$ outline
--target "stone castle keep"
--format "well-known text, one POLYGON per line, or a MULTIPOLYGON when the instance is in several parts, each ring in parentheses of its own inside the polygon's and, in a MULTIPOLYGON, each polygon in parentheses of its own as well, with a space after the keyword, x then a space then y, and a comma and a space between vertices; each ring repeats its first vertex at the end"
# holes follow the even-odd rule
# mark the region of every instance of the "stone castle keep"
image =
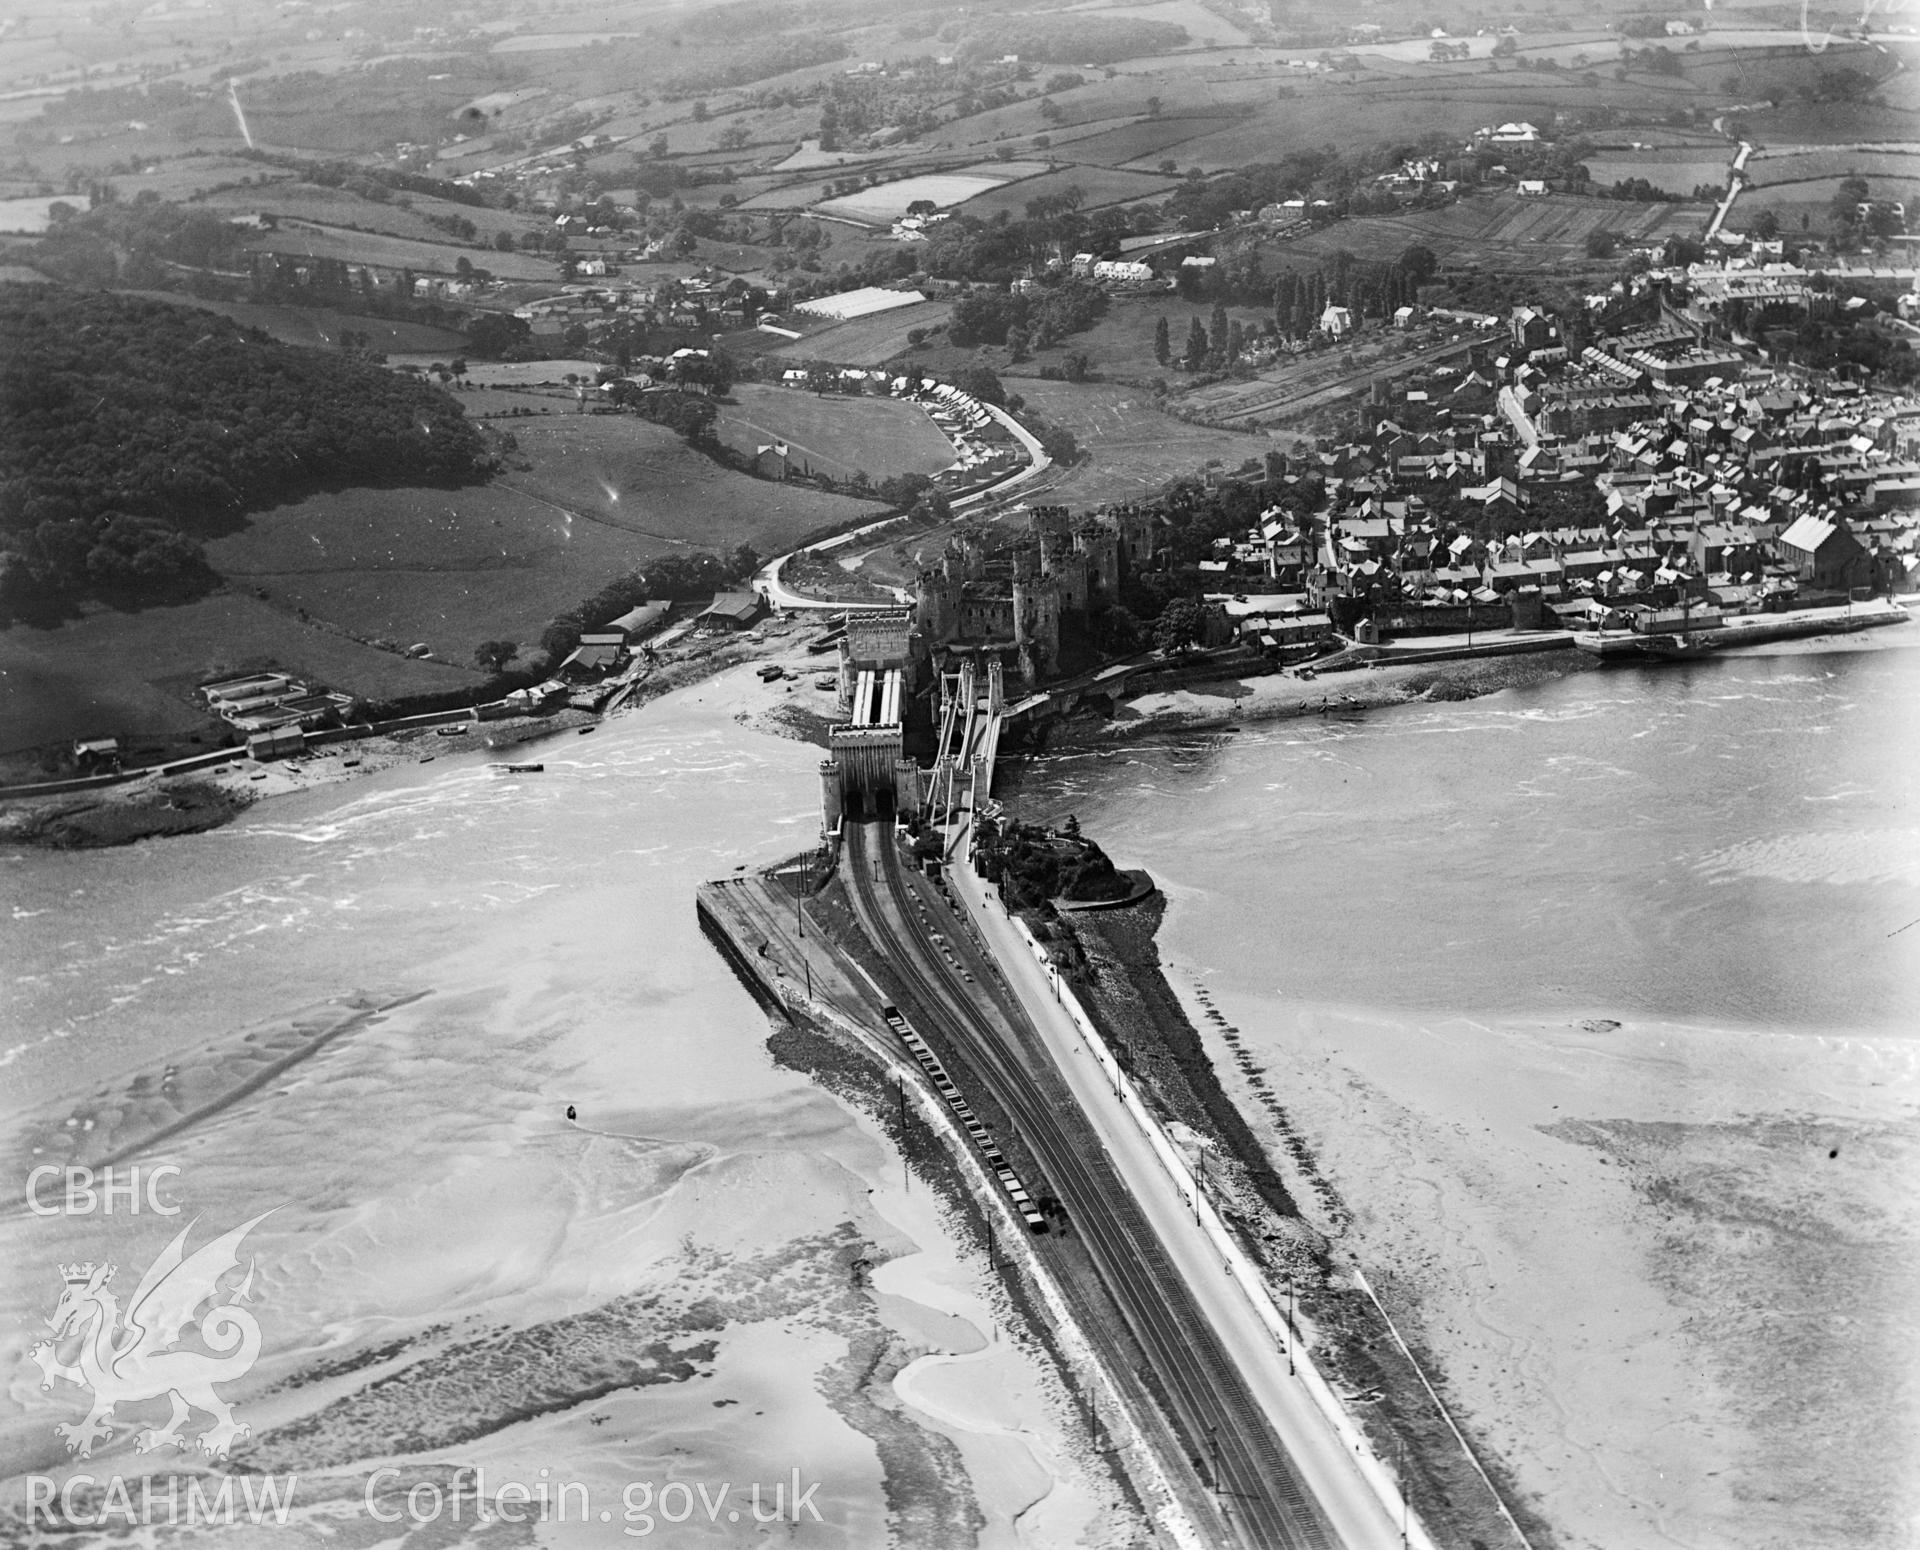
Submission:
POLYGON ((838 688, 842 721, 829 731, 830 758, 821 764, 823 828, 831 832, 846 812, 918 812, 926 784, 918 764, 903 751, 908 718, 934 715, 956 684, 992 685, 997 708, 1002 683, 1018 682, 1031 691, 1059 673, 1062 618, 1083 617, 1091 608, 1117 602, 1123 576, 1150 563, 1157 545, 1157 516, 1146 510, 1122 505, 1075 520, 1065 507, 1032 507, 1023 532, 968 531, 951 538, 938 562, 916 577, 912 611, 851 614, 839 649, 838 688))

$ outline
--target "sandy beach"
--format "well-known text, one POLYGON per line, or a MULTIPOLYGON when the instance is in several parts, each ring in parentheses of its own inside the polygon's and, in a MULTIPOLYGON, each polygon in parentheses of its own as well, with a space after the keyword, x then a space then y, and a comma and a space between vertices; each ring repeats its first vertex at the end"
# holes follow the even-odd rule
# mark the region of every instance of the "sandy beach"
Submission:
MULTIPOLYGON (((982 1257, 863 1112, 769 1055, 767 1022, 699 937, 691 901, 698 881, 789 853, 813 826, 816 751, 801 740, 813 691, 737 666, 600 727, 537 744, 543 774, 505 777, 473 749, 259 802, 217 832, 111 851, 13 851, 6 1103, 16 1165, 129 1156, 182 1169, 173 1189, 202 1234, 271 1210, 249 1240, 265 1343, 256 1367, 228 1391, 253 1431, 235 1461, 300 1478, 302 1510, 275 1543, 373 1546, 393 1536, 361 1509, 377 1470, 388 1507, 419 1482, 575 1480, 590 1492, 596 1516, 555 1542, 625 1544, 624 1488, 809 1481, 824 1522, 786 1525, 790 1542, 861 1549, 898 1530, 914 1545, 1125 1545, 1138 1527, 1102 1466, 1083 1460, 1084 1436, 1050 1363, 1013 1323, 982 1257)), ((133 1452, 141 1406, 93 1460, 67 1460, 52 1428, 85 1408, 70 1385, 44 1394, 23 1346, 60 1289, 59 1262, 111 1259, 133 1280, 181 1224, 170 1218, 18 1217, 0 1222, 7 1384, 0 1415, 5 1501, 20 1502, 22 1473, 184 1477, 207 1469, 191 1457, 133 1452)), ((664 1543, 721 1543, 742 1531, 721 1521, 654 1525, 664 1543)))
MULTIPOLYGON (((1293 1008, 1216 989, 1241 1046, 1208 1029, 1210 1050, 1245 1112, 1259 1117, 1262 1097, 1234 1057, 1243 1049, 1338 1193, 1337 1210, 1303 1190, 1309 1218, 1366 1268, 1389 1308, 1437 1359, 1448 1393, 1571 1546, 1705 1547, 1894 1545, 1887 1527, 1911 1510, 1917 1439, 1885 1423, 1907 1410, 1916 1370, 1920 1144, 1912 1126, 1920 1069, 1913 1046, 1898 1041, 1757 1036, 1749 1031, 1638 1025, 1406 1020, 1342 1005, 1293 1008), (1803 1093, 1806 1109, 1754 1113, 1756 1095, 1767 1090, 1803 1093), (1823 1384, 1850 1390, 1844 1408, 1818 1402, 1823 1384)), ((1275 1126, 1265 1121, 1273 1156, 1287 1156, 1275 1126)))

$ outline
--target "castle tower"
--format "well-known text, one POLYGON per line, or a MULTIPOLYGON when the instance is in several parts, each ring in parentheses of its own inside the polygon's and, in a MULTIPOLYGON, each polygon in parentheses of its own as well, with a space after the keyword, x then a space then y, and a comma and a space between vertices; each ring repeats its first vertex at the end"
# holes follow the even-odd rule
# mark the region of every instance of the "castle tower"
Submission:
POLYGON ((1061 600, 1059 588, 1050 578, 1032 582, 1016 582, 1013 587, 1014 634, 1016 645, 1020 648, 1023 673, 1030 683, 1051 675, 1057 670, 1061 600))
POLYGON ((1110 599, 1118 595, 1120 546, 1118 535, 1105 527, 1089 525, 1074 535, 1075 548, 1086 557, 1086 580, 1089 595, 1097 593, 1110 599))
POLYGON ((943 644, 953 639, 957 629, 957 589, 944 570, 923 570, 916 579, 914 619, 916 627, 930 644, 943 644))

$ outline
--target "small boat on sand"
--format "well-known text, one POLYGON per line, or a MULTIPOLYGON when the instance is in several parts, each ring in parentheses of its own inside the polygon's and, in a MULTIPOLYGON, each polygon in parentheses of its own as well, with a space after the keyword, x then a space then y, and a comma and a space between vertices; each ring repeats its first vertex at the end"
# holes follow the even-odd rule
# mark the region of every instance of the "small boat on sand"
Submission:
POLYGON ((494 765, 493 768, 504 773, 539 773, 544 771, 544 765, 540 763, 506 763, 494 765))

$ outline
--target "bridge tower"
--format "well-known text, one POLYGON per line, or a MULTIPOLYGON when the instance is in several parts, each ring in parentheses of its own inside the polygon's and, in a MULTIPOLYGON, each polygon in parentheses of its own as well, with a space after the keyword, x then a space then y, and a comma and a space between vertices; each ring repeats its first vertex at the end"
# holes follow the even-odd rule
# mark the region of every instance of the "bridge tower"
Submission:
POLYGON ((831 837, 839 827, 842 815, 842 795, 840 767, 836 759, 828 758, 820 762, 819 771, 823 837, 831 837))
POLYGON ((988 666, 988 706, 990 713, 998 715, 1004 708, 1004 676, 1003 663, 998 655, 990 659, 988 666))
POLYGON ((895 761, 893 778, 895 810, 899 817, 909 817, 917 814, 922 808, 922 772, 916 761, 909 757, 903 757, 895 761))

